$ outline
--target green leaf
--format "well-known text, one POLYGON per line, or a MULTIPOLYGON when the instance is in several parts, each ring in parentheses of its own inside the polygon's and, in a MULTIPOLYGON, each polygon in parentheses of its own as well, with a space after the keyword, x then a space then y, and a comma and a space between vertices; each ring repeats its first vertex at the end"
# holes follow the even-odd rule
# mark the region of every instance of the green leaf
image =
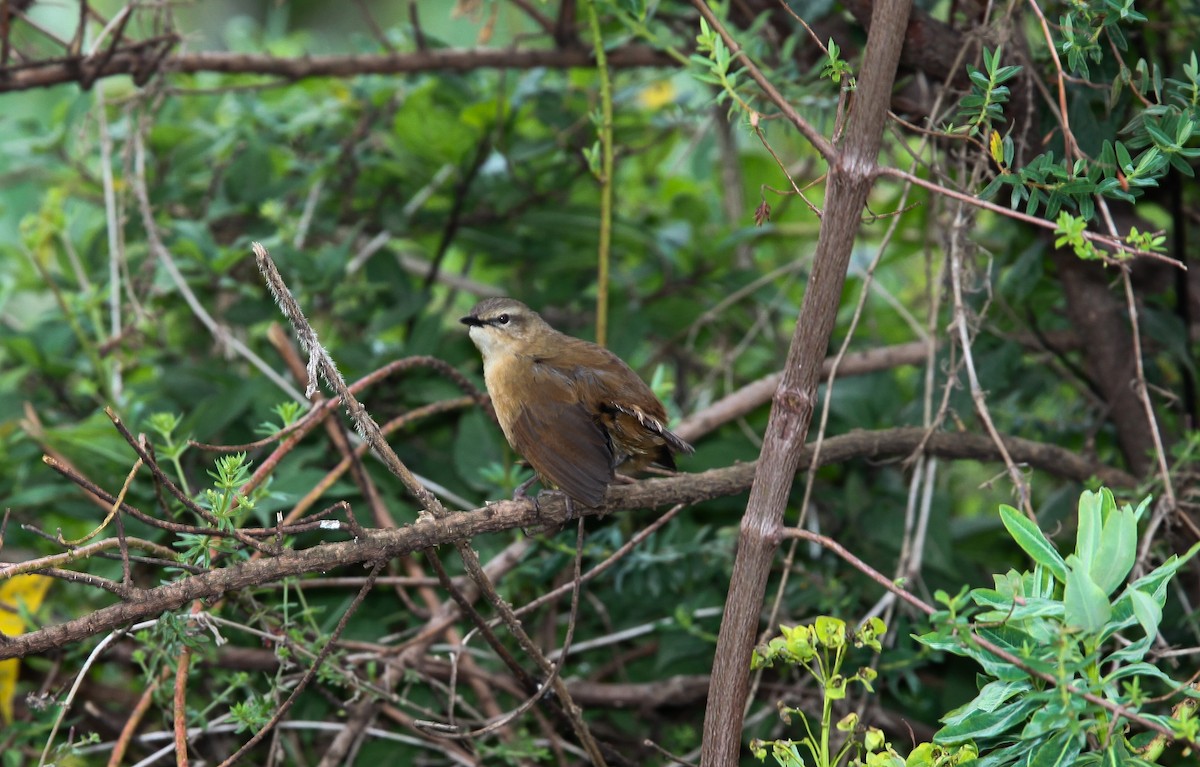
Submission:
POLYGON ((1036 525, 1019 511, 1009 505, 1000 505, 1000 513, 1002 522, 1016 543, 1036 562, 1049 570, 1059 582, 1066 582, 1067 568, 1061 556, 1036 525))
POLYGON ((1035 748, 1027 763, 1028 767, 1068 767, 1074 763, 1082 748, 1083 742, 1082 733, 1067 731, 1062 732, 1035 748))
POLYGON ((1122 679, 1133 677, 1149 677, 1163 682, 1170 687, 1176 687, 1177 683, 1167 674, 1157 667, 1147 662, 1141 661, 1120 666, 1116 671, 1104 677, 1102 681, 1106 686, 1122 679))
POLYGON ((977 711, 988 712, 994 712, 1004 703, 1016 695, 1029 692, 1032 688, 1027 678, 1023 680, 994 680, 984 686, 974 700, 959 709, 954 713, 942 719, 945 724, 956 724, 962 721, 973 712, 977 711))
POLYGON ((846 625, 843 620, 829 616, 819 616, 814 623, 814 637, 820 644, 834 649, 842 647, 846 640, 846 625))
POLYGON ((1112 612, 1112 606, 1108 600, 1107 595, 1092 579, 1085 564, 1074 555, 1067 557, 1068 570, 1064 595, 1065 620, 1068 625, 1092 633, 1100 631, 1108 621, 1112 612))
POLYGON ((1175 145, 1174 141, 1156 125, 1147 121, 1143 124, 1147 133, 1156 144, 1165 147, 1170 147, 1175 145))
POLYGON ((1104 592, 1106 596, 1112 594, 1127 578, 1135 562, 1137 545, 1137 529, 1134 511, 1128 507, 1117 508, 1110 491, 1103 487, 1100 493, 1105 494, 1104 505, 1108 510, 1101 535, 1099 547, 1093 560, 1083 560, 1089 563, 1089 573, 1092 579, 1104 592))
POLYGON ((1162 617, 1162 608, 1156 600, 1149 594, 1136 589, 1129 592, 1133 612, 1139 624, 1149 637, 1156 636, 1162 617))
POLYGON ((1032 712, 1043 705, 1042 701, 1028 697, 1024 697, 994 712, 978 711, 963 718, 958 724, 944 727, 934 736, 934 742, 941 744, 953 744, 1001 735, 1025 721, 1032 712))

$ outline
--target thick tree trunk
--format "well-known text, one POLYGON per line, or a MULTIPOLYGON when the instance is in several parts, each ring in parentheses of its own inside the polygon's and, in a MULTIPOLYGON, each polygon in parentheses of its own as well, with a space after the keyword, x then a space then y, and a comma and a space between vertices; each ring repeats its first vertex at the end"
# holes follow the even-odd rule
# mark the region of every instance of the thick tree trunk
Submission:
POLYGON ((716 651, 705 719, 701 759, 702 767, 731 767, 739 762, 744 705, 748 694, 750 663, 770 568, 781 536, 782 520, 816 402, 820 370, 834 326, 847 268, 861 217, 873 179, 895 73, 912 0, 880 0, 873 9, 871 29, 844 141, 830 167, 821 229, 812 270, 782 378, 774 399, 758 467, 740 532, 739 544, 716 651))

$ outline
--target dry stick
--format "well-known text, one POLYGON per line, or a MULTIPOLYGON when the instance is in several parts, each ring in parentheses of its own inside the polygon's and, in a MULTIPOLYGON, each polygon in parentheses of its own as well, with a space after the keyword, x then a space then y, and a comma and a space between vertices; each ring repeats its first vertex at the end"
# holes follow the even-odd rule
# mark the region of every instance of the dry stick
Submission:
MULTIPOLYGON (((377 488, 368 475, 360 459, 361 454, 351 444, 341 419, 323 419, 327 434, 342 458, 341 464, 348 467, 372 511, 377 527, 392 528, 396 526, 384 507, 377 488)), ((283 332, 270 333, 272 343, 295 378, 299 381, 304 375, 304 365, 283 332)), ((377 713, 378 700, 371 697, 370 703, 355 707, 348 721, 348 729, 364 730, 377 713)), ((486 686, 477 683, 474 688, 484 707, 498 713, 501 709, 486 686)), ((427 606, 432 612, 440 602, 430 586, 421 586, 418 590, 427 606)), ((411 577, 424 575, 412 557, 406 556, 400 559, 411 577)), ((395 584, 396 594, 401 601, 412 608, 412 601, 404 587, 395 584)), ((457 642, 458 635, 454 627, 447 627, 447 641, 457 642)), ((327 399, 319 391, 311 396, 315 406, 327 399)), ((287 516, 298 515, 299 504, 287 516)), ((307 497, 314 498, 317 493, 311 491, 307 497)), ((452 583, 448 588, 456 588, 452 583)), ((325 485, 320 483, 323 491, 325 485)))
MULTIPOLYGON (((721 398, 702 410, 685 417, 674 431, 684 439, 693 442, 724 424, 747 414, 770 401, 782 377, 782 372, 775 372, 754 381, 721 398)), ((928 354, 928 344, 924 342, 906 342, 847 354, 839 365, 839 375, 843 378, 854 375, 863 375, 922 362, 928 354)), ((827 358, 823 364, 821 375, 826 377, 833 368, 833 358, 827 358)))
MULTIPOLYGON (((1048 672, 1036 670, 1020 658, 975 632, 972 625, 971 633, 962 640, 976 644, 1027 674, 1065 690, 1103 708, 1116 716, 1121 717, 1194 748, 1200 748, 1200 740, 1191 740, 1181 737, 1166 726, 1147 718, 1118 704, 1069 684, 1063 684, 1061 680, 1048 672)), ((936 611, 934 607, 896 585, 893 581, 871 567, 831 538, 795 528, 787 528, 782 531, 785 537, 798 538, 816 543, 831 551, 883 587, 928 616, 932 616, 936 611)))
POLYGON ((252 245, 257 265, 283 314, 289 320, 302 348, 309 356, 305 397, 310 397, 318 391, 318 378, 323 378, 340 397, 340 404, 345 407, 361 436, 368 440, 388 469, 403 482, 408 490, 423 505, 422 513, 438 518, 445 516, 447 512, 438 499, 424 487, 379 436, 379 427, 360 402, 353 395, 290 292, 266 250, 259 242, 252 245))
MULTIPOLYGON (((593 51, 582 47, 517 50, 510 48, 456 50, 426 50, 403 54, 358 55, 350 54, 283 58, 260 54, 231 53, 211 51, 166 56, 176 39, 169 36, 125 46, 101 62, 91 63, 82 57, 67 60, 39 61, 6 68, 0 82, 0 93, 44 87, 80 80, 84 74, 93 79, 117 75, 141 73, 147 77, 156 70, 172 73, 212 72, 254 74, 281 78, 275 83, 281 87, 292 81, 312 77, 354 77, 370 74, 395 74, 435 71, 464 72, 482 69, 510 69, 525 70, 543 68, 564 69, 595 66, 593 51)), ((634 44, 608 51, 608 65, 615 69, 673 66, 676 62, 670 56, 649 46, 634 44)))
MULTIPOLYGON (((398 458, 383 438, 378 425, 352 393, 295 301, 266 250, 258 243, 254 243, 253 248, 258 266, 278 304, 291 325, 302 347, 308 354, 306 395, 312 397, 318 393, 317 376, 323 377, 338 396, 337 402, 345 405, 355 423, 357 430, 376 451, 390 471, 401 480, 423 506, 418 519, 443 519, 447 513, 435 496, 426 489, 398 458)), ((322 764, 343 760, 368 724, 375 709, 374 701, 366 701, 355 709, 355 714, 334 740, 322 759, 322 764)), ((384 686, 389 689, 396 680, 389 672, 384 678, 384 686)), ((431 553, 431 559, 436 559, 436 553, 431 553)))
POLYGON ((124 761, 124 757, 153 701, 154 694, 169 671, 165 666, 159 675, 152 679, 139 698, 114 744, 106 767, 119 767, 124 761))
MULTIPOLYGON (((310 356, 308 392, 316 391, 318 372, 340 396, 361 434, 372 446, 388 468, 403 482, 424 507, 417 519, 445 520, 448 513, 438 500, 420 484, 383 438, 376 423, 348 390, 340 374, 296 303, 265 248, 260 243, 251 243, 258 266, 282 311, 292 325, 302 346, 310 356)), ((467 572, 503 619, 506 626, 524 652, 535 662, 547 678, 553 673, 553 665, 544 656, 521 626, 512 609, 497 593, 469 542, 459 541, 455 544, 467 572)), ((597 744, 576 706, 572 703, 568 689, 561 679, 555 678, 552 685, 574 730, 595 765, 605 764, 597 744)), ((431 560, 437 558, 436 551, 430 549, 427 553, 431 560)))
POLYGON ((378 560, 374 565, 365 582, 353 601, 346 609, 327 641, 322 647, 316 658, 295 687, 264 726, 248 740, 232 755, 220 764, 220 767, 230 767, 266 736, 287 713, 303 691, 314 678, 324 661, 337 645, 337 641, 348 624, 350 618, 359 608, 374 584, 375 580, 384 564, 384 560, 378 560))
MULTIPOLYGON (((953 323, 958 333, 959 343, 968 377, 970 392, 978 416, 1000 451, 1007 470, 1017 492, 1021 508, 1030 519, 1036 518, 1032 508, 1029 487, 1009 454, 993 422, 986 404, 986 398, 975 369, 970 336, 962 290, 962 248, 959 238, 964 228, 956 225, 951 227, 952 244, 950 249, 951 277, 951 287, 953 298, 953 323)), ((963 207, 957 206, 956 217, 961 217, 963 207)))
MULTIPOLYGON (((730 767, 738 763, 751 655, 771 566, 781 535, 782 519, 816 403, 818 375, 832 331, 859 222, 874 178, 890 94, 912 0, 881 0, 874 4, 863 64, 843 146, 837 150, 803 121, 792 121, 830 163, 824 211, 813 266, 789 350, 783 376, 771 410, 762 451, 740 533, 728 597, 718 639, 705 717, 701 761, 707 767, 730 767)), ((786 114, 791 110, 752 63, 743 58, 743 65, 786 114)), ((705 3, 694 0, 701 13, 725 39, 727 34, 705 3)))
POLYGON ((162 265, 194 314, 209 331, 217 341, 233 350, 248 361, 284 392, 298 401, 305 402, 305 398, 284 378, 211 316, 197 298, 163 243, 156 224, 146 184, 145 155, 143 134, 146 126, 140 125, 134 133, 135 169, 132 184, 138 201, 149 250, 162 265))
MULTIPOLYGON (((176 659, 176 669, 173 694, 173 733, 175 748, 176 763, 177 767, 187 767, 188 763, 187 740, 187 684, 192 654, 190 648, 185 646, 182 651, 176 659)), ((201 608, 199 602, 194 602, 192 608, 193 617, 201 608)))

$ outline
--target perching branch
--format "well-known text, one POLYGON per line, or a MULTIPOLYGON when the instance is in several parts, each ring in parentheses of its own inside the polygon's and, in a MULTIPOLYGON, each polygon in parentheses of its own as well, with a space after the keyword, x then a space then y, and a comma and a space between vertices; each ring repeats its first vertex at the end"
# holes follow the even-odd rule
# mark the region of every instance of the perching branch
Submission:
MULTIPOLYGON (((304 550, 288 550, 275 557, 240 563, 151 589, 138 590, 134 599, 101 609, 86 616, 15 637, 0 640, 0 659, 26 656, 69 644, 174 610, 197 598, 211 601, 236 590, 278 581, 286 577, 324 572, 334 568, 390 558, 470 540, 480 535, 515 529, 561 525, 567 520, 563 497, 549 493, 539 498, 540 514, 529 501, 501 501, 474 510, 449 514, 441 519, 427 518, 397 529, 361 531, 357 540, 324 543, 304 550)), ((937 432, 929 436, 920 427, 875 431, 858 431, 825 439, 821 452, 821 466, 856 460, 898 460, 908 456, 925 441, 925 452, 949 459, 996 461, 1001 459, 991 439, 983 435, 937 432)), ((696 503, 745 492, 754 480, 757 464, 749 463, 701 472, 610 487, 604 513, 696 503)), ((1073 452, 1056 446, 1015 438, 1003 440, 1013 460, 1079 482, 1094 476, 1108 486, 1136 486, 1135 478, 1117 469, 1090 463, 1073 452)), ((327 518, 322 526, 332 537, 349 526, 327 518)), ((811 447, 800 451, 798 466, 805 469, 812 457, 811 447)), ((44 569, 62 563, 59 557, 51 556, 41 565, 44 569)), ((576 514, 597 515, 598 510, 576 509, 576 514)), ((0 570, 0 578, 15 574, 7 568, 0 570)), ((12 566, 31 572, 24 563, 12 566)))

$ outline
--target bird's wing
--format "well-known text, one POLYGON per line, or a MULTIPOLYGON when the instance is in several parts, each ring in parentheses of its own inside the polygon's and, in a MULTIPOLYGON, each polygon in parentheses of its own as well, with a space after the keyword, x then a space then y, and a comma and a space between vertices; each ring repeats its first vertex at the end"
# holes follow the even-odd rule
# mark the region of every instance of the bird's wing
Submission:
POLYGON ((602 506, 608 484, 613 480, 612 449, 605 433, 590 416, 580 402, 543 400, 521 408, 510 426, 512 440, 523 447, 523 456, 543 479, 555 485, 574 500, 593 508, 602 506))

